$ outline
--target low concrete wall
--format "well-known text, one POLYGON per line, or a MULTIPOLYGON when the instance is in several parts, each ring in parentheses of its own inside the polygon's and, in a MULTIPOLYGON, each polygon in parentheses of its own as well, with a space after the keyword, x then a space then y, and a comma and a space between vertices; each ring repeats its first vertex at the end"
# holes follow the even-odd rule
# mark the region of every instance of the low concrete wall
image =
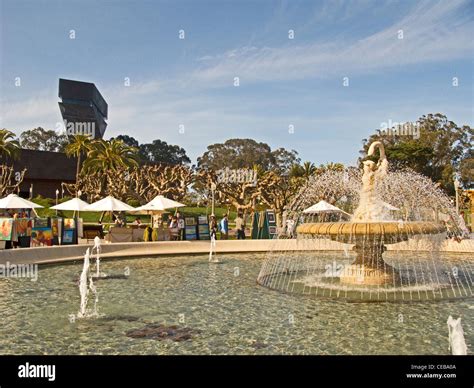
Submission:
MULTIPOLYGON (((102 243, 102 247, 101 258, 113 258, 120 257, 124 258, 141 256, 140 257, 167 255, 190 254, 204 254, 209 253, 210 247, 210 241, 175 241, 171 242, 147 242, 125 243, 102 243)), ((6 250, 0 251, 0 264, 5 264, 7 261, 11 263, 34 264, 45 264, 82 259, 87 248, 93 246, 93 244, 79 244, 81 245, 27 248, 6 250)), ((228 241, 218 241, 216 245, 216 253, 245 252, 264 252, 273 250, 280 246, 284 249, 297 249, 295 240, 226 240, 228 241), (285 241, 285 245, 281 243, 285 241)))
MULTIPOLYGON (((102 243, 101 258, 118 258, 145 257, 165 255, 181 255, 206 254, 210 251, 210 241, 176 241, 172 242, 147 242, 125 243, 102 243)), ((345 250, 350 249, 350 245, 327 240, 319 240, 313 244, 310 240, 284 239, 280 240, 218 240, 216 246, 216 253, 235 253, 281 251, 312 251, 316 250, 331 251, 345 250)), ((51 264, 82 259, 87 247, 92 247, 93 244, 82 244, 70 246, 60 246, 14 249, 0 251, 0 265, 7 262, 20 264, 51 264)), ((447 240, 434 247, 443 252, 474 252, 474 240, 464 240, 459 243, 451 240, 447 240)), ((421 240, 415 240, 387 246, 389 250, 408 250, 429 251, 434 249, 431 243, 421 240)))

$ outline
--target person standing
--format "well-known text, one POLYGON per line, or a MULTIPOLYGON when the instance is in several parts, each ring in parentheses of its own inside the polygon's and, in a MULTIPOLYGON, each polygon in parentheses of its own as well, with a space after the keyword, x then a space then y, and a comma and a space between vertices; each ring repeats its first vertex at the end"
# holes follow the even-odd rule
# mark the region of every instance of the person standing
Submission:
POLYGON ((228 224, 228 217, 226 213, 220 223, 221 240, 227 240, 228 238, 228 231, 229 233, 228 224))
POLYGON ((179 213, 181 212, 177 212, 176 214, 178 226, 178 239, 181 240, 185 240, 185 221, 184 217, 179 213))
POLYGON ((170 241, 176 241, 178 238, 178 224, 177 217, 175 216, 173 216, 169 225, 169 235, 170 241))
POLYGON ((214 239, 217 239, 217 231, 218 227, 217 222, 215 215, 211 215, 210 220, 210 237, 212 241, 212 237, 214 237, 214 239))
POLYGON ((236 219, 235 220, 237 234, 237 238, 238 240, 243 239, 245 239, 245 226, 244 221, 241 214, 239 212, 238 215, 236 219))

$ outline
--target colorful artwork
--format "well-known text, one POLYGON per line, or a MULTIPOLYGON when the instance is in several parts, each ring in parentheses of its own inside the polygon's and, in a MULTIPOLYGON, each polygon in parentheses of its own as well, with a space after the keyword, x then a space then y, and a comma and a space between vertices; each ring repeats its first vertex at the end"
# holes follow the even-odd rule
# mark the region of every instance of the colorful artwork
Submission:
POLYGON ((51 227, 53 235, 53 237, 58 237, 59 235, 59 219, 57 218, 52 218, 51 221, 51 227))
POLYGON ((0 218, 0 240, 6 241, 11 239, 13 227, 13 219, 11 218, 0 218))
POLYGON ((198 224, 199 224, 203 225, 208 224, 208 220, 207 216, 203 215, 199 215, 201 216, 198 216, 198 224))
POLYGON ((46 228, 50 226, 48 218, 35 218, 33 224, 34 227, 37 228, 46 228))
POLYGON ((76 226, 75 219, 71 218, 66 218, 64 219, 63 228, 66 229, 75 229, 76 226))
POLYGON ((72 229, 65 230, 64 228, 61 244, 63 245, 74 244, 74 230, 72 229))
POLYGON ((46 228, 40 227, 34 227, 33 229, 32 227, 31 238, 31 247, 50 246, 52 246, 53 241, 53 237, 52 230, 51 228, 44 227, 46 228))
POLYGON ((189 226, 193 226, 196 225, 196 219, 193 217, 186 217, 185 220, 185 224, 189 226))
POLYGON ((31 236, 32 223, 32 219, 22 218, 21 218, 16 220, 17 230, 18 237, 31 236))

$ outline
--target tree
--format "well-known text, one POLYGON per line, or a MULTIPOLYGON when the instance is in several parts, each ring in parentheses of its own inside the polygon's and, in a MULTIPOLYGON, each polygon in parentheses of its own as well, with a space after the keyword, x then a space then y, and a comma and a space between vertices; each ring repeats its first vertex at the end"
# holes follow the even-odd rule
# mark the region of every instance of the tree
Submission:
POLYGON ((40 127, 34 129, 23 132, 20 136, 20 145, 22 148, 42 151, 63 152, 65 148, 68 143, 68 138, 66 134, 58 133, 53 130, 46 130, 40 127))
POLYGON ((91 173, 96 172, 105 174, 108 172, 118 171, 121 167, 134 167, 138 165, 138 153, 136 148, 128 146, 120 140, 115 139, 108 141, 101 139, 91 142, 87 155, 87 157, 83 165, 83 169, 85 173, 91 173))
MULTIPOLYGON (((87 155, 91 147, 91 139, 88 135, 75 134, 72 138, 69 144, 65 147, 65 152, 69 157, 74 156, 77 158, 76 177, 76 182, 78 182, 80 173, 81 163, 81 155, 87 155)), ((76 190, 76 195, 78 190, 76 190)))
MULTIPOLYGON (((120 140, 124 142, 127 145, 132 147, 139 148, 139 142, 133 137, 126 135, 119 135, 115 139, 120 140)), ((114 139, 114 138, 109 139, 112 140, 114 139)))
POLYGON ((143 164, 159 164, 161 163, 173 165, 179 165, 188 164, 191 162, 184 149, 176 145, 172 145, 160 140, 155 140, 151 143, 143 144, 139 145, 139 151, 140 159, 143 164))
POLYGON ((15 159, 18 157, 20 149, 20 144, 15 138, 15 134, 7 129, 0 129, 0 158, 5 159, 11 159, 9 160, 15 159))
POLYGON ((278 169, 282 171, 289 170, 292 164, 299 161, 296 150, 288 151, 282 148, 272 151, 269 145, 265 143, 257 142, 252 139, 230 139, 223 143, 218 143, 208 146, 206 151, 202 156, 197 159, 199 168, 218 170, 224 166, 232 169, 251 168, 256 164, 265 170, 273 169, 278 169))
POLYGON ((265 204, 275 204, 280 208, 276 201, 276 195, 270 200, 270 194, 262 194, 270 192, 277 184, 287 180, 293 165, 297 164, 300 160, 296 151, 279 148, 273 151, 268 144, 256 142, 252 139, 230 139, 225 142, 209 145, 206 152, 198 159, 198 168, 197 181, 194 186, 197 191, 203 193, 208 193, 212 183, 217 185, 218 200, 228 202, 239 211, 246 211, 253 208, 257 198, 261 196, 266 195, 265 204), (229 179, 222 179, 222 172, 224 168, 231 169, 232 175, 224 177, 229 179), (270 186, 264 189, 265 184, 270 186), (240 179, 246 177, 250 179, 240 179))
POLYGON ((292 165, 291 169, 290 170, 290 177, 309 179, 309 177, 316 173, 317 169, 313 162, 306 161, 301 165, 296 163, 292 165))
POLYGON ((459 171, 460 169, 460 175, 463 186, 467 189, 473 188, 474 182, 474 150, 471 149, 466 157, 461 161, 459 171))
POLYGON ((19 171, 15 171, 12 166, 8 166, 4 164, 0 164, 0 197, 4 197, 8 194, 14 193, 19 191, 19 187, 23 181, 25 173, 26 173, 26 169, 19 171))
POLYGON ((438 113, 425 115, 419 118, 416 124, 420 134, 416 137, 403 135, 388 136, 379 131, 368 139, 363 139, 362 159, 366 155, 368 148, 373 141, 380 140, 384 143, 387 157, 391 165, 397 168, 410 168, 430 178, 450 194, 454 194, 453 174, 469 164, 466 160, 470 159, 474 129, 466 125, 460 127, 444 115, 438 113))
POLYGON ((147 165, 135 167, 120 167, 116 170, 99 171, 87 173, 81 173, 77 185, 71 184, 63 184, 63 186, 68 193, 74 194, 77 188, 86 193, 90 201, 94 201, 108 195, 112 195, 120 200, 127 201, 133 200, 138 202, 144 204, 160 194, 178 201, 182 199, 187 193, 188 187, 194 179, 194 175, 193 171, 190 167, 181 165, 147 165))
MULTIPOLYGON (((237 181, 229 180, 220 181, 218 178, 218 171, 210 169, 199 169, 196 176, 196 181, 194 185, 194 189, 202 194, 208 193, 212 184, 215 184, 217 188, 217 198, 221 203, 228 202, 235 207, 237 211, 241 211, 245 212, 253 207, 253 203, 258 195, 257 182, 250 180, 237 181)), ((258 177, 258 170, 262 170, 256 164, 252 170, 255 171, 258 177)))
POLYGON ((277 217, 278 224, 281 224, 282 216, 284 211, 290 203, 292 199, 299 190, 303 183, 302 177, 278 174, 273 171, 265 171, 259 178, 258 190, 257 194, 259 199, 266 205, 275 210, 277 217))

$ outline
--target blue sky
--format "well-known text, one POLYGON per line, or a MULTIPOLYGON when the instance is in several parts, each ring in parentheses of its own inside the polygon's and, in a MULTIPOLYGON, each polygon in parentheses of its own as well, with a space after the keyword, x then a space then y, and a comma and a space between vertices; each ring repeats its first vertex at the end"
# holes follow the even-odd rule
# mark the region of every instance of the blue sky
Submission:
POLYGON ((384 123, 413 121, 423 114, 441 112, 460 125, 474 125, 474 44, 474 2, 457 0, 433 1, 180 1, 46 1, 0 0, 1 46, 0 125, 17 133, 39 126, 54 130, 61 120, 57 101, 58 78, 76 79, 95 83, 109 104, 109 117, 106 137, 128 134, 143 142, 159 139, 184 147, 193 161, 206 150, 207 145, 234 137, 250 137, 277 147, 297 149, 302 159, 320 163, 335 161, 351 164, 357 159, 362 139, 367 137, 384 123), (294 39, 287 38, 289 29, 294 30, 294 39), (452 85, 453 76, 459 79, 458 87, 452 85), (185 39, 178 39, 181 28, 185 33, 185 39), (234 77, 239 77, 240 85, 234 87, 234 77), (344 76, 349 78, 349 86, 343 86, 344 76), (21 77, 21 86, 15 86, 16 77, 21 77), (75 39, 70 39, 70 30, 75 30, 75 39), (294 125, 294 134, 287 131, 290 125, 294 125), (130 86, 125 86, 125 77, 130 78, 130 86), (403 30, 403 39, 399 39, 399 30, 403 30))

